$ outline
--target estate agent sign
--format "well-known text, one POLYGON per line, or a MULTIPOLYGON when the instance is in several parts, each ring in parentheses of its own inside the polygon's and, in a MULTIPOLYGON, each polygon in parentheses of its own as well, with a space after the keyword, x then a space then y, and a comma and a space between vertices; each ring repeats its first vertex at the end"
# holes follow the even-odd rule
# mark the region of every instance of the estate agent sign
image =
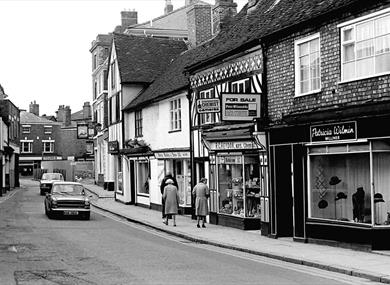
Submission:
POLYGON ((260 94, 240 94, 226 93, 222 93, 222 120, 231 121, 251 121, 255 118, 260 117, 260 100, 261 98, 260 94))
POLYGON ((211 98, 209 99, 198 99, 197 102, 197 112, 200 113, 219 113, 220 111, 220 99, 216 98, 211 98))
POLYGON ((310 126, 310 132, 311 142, 337 141, 342 140, 346 140, 357 139, 357 133, 356 122, 354 121, 352 122, 348 122, 332 124, 322 125, 310 126))

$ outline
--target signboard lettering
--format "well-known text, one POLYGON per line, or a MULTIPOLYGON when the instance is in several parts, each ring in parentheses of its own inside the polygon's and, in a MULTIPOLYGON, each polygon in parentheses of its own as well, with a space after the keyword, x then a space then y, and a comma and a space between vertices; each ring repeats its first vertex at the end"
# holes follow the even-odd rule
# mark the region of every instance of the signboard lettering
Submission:
POLYGON ((323 125, 311 126, 310 129, 311 142, 332 141, 357 139, 357 134, 356 121, 352 122, 349 122, 323 125))
POLYGON ((260 101, 261 97, 260 94, 242 94, 222 93, 222 120, 229 121, 250 121, 256 118, 260 117, 260 106, 261 108, 260 101))
POLYGON ((231 150, 250 149, 256 149, 258 148, 256 144, 254 142, 250 141, 234 141, 236 142, 230 141, 226 141, 228 142, 210 142, 210 150, 231 150))
POLYGON ((198 99, 197 102, 197 112, 200 113, 216 113, 220 112, 220 100, 217 98, 213 98, 211 99, 198 99))

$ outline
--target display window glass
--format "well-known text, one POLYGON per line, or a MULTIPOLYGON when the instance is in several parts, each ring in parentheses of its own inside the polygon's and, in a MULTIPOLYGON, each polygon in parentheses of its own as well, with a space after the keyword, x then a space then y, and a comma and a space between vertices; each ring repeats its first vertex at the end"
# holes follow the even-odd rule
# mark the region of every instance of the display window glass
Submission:
POLYGON ((259 155, 217 155, 218 183, 219 213, 227 214, 242 217, 260 218, 260 176, 259 155))
POLYGON ((150 178, 149 171, 149 163, 146 161, 141 161, 136 164, 138 164, 137 171, 137 190, 138 194, 150 195, 149 194, 149 182, 150 178))
POLYGON ((390 152, 374 152, 373 155, 373 176, 374 198, 373 205, 374 203, 374 209, 375 225, 390 225, 390 205, 389 201, 390 197, 390 152))

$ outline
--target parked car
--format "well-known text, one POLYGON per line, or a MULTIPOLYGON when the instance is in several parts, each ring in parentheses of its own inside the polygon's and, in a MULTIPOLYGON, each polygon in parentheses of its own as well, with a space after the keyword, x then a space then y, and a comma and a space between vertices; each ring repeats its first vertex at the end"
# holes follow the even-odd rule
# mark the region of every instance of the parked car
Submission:
POLYGON ((44 173, 41 178, 40 183, 40 195, 43 195, 51 190, 53 182, 56 181, 64 181, 63 175, 60 173, 44 173))
POLYGON ((90 220, 90 202, 89 197, 86 193, 84 186, 82 184, 75 182, 67 182, 63 181, 59 182, 58 181, 53 183, 53 185, 49 193, 47 193, 44 201, 45 211, 46 215, 50 218, 52 218, 56 215, 59 214, 67 216, 78 216, 86 220, 90 220))

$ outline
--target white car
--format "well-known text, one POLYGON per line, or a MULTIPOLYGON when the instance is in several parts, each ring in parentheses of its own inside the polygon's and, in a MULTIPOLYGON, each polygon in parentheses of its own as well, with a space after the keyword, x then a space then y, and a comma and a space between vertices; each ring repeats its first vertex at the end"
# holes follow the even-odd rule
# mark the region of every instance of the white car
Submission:
POLYGON ((40 181, 40 195, 45 195, 45 193, 50 192, 52 185, 54 181, 64 181, 63 175, 60 173, 44 173, 40 181))
POLYGON ((46 194, 46 197, 44 202, 45 206, 45 213, 49 218, 53 218, 55 214, 61 214, 65 216, 77 216, 81 217, 86 220, 90 220, 90 201, 88 196, 83 185, 79 183, 75 182, 68 182, 62 181, 60 182, 54 182, 50 192, 46 194))

